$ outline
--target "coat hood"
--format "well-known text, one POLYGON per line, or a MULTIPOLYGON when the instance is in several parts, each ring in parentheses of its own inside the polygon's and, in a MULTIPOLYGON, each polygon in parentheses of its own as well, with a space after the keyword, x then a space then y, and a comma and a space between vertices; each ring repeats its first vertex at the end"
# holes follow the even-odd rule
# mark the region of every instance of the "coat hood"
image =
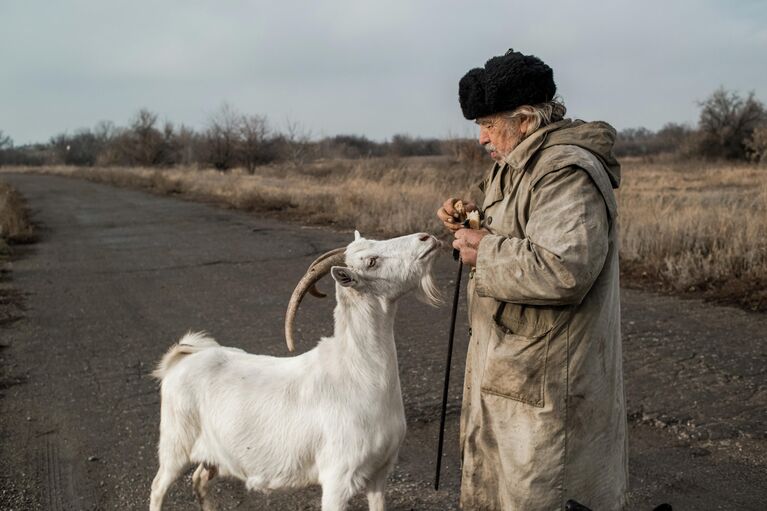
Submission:
POLYGON ((587 122, 580 120, 571 120, 567 119, 550 125, 553 129, 545 133, 545 139, 539 150, 558 145, 574 145, 587 150, 598 157, 607 172, 613 188, 618 188, 621 180, 621 168, 613 153, 613 149, 616 136, 616 130, 606 122, 601 121, 587 122))

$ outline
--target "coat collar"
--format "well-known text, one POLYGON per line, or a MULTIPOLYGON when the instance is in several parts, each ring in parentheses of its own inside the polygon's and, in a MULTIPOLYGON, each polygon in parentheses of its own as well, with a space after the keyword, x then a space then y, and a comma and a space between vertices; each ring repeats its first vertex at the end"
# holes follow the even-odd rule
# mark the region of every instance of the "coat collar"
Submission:
POLYGON ((530 160, 538 151, 544 143, 549 133, 556 130, 568 126, 573 122, 569 119, 564 119, 541 128, 525 139, 505 158, 503 163, 496 162, 488 174, 477 185, 481 191, 485 194, 484 206, 487 207, 502 199, 504 190, 501 177, 495 177, 502 173, 509 167, 518 170, 525 168, 530 160))
POLYGON ((573 122, 569 119, 564 119, 541 128, 525 139, 505 158, 505 162, 515 169, 524 169, 529 161, 538 151, 544 143, 549 133, 556 130, 569 126, 573 122))

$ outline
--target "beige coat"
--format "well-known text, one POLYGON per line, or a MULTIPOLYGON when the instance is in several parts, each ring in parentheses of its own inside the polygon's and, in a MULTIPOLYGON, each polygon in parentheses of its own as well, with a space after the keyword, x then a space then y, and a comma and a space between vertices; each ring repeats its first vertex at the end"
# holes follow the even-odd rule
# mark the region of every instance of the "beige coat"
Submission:
POLYGON ((492 233, 481 240, 476 268, 471 271, 468 288, 470 333, 461 420, 462 472, 461 505, 464 510, 562 510, 567 499, 573 499, 598 511, 623 509, 627 487, 627 440, 621 352, 617 215, 614 192, 620 182, 620 168, 611 153, 615 132, 608 124, 565 120, 538 130, 514 149, 503 165, 496 164, 482 184, 484 224, 492 233))

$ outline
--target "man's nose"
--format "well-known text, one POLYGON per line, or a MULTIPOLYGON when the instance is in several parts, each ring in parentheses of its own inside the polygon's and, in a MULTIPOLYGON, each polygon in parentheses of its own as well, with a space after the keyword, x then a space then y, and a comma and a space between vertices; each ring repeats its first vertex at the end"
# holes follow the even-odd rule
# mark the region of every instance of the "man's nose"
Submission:
POLYGON ((479 136, 479 142, 481 145, 485 145, 489 143, 490 142, 490 138, 489 137, 484 129, 480 129, 479 136))

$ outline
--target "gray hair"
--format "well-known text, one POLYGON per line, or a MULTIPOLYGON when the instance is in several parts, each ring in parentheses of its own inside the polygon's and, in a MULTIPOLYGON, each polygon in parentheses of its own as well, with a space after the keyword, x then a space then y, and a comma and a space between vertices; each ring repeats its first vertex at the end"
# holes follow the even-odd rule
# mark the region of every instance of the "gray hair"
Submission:
POLYGON ((540 128, 563 119, 566 112, 566 108, 561 97, 557 96, 550 101, 533 105, 523 105, 510 112, 501 115, 508 120, 512 120, 525 115, 528 119, 527 131, 522 136, 526 137, 533 133, 540 128))

